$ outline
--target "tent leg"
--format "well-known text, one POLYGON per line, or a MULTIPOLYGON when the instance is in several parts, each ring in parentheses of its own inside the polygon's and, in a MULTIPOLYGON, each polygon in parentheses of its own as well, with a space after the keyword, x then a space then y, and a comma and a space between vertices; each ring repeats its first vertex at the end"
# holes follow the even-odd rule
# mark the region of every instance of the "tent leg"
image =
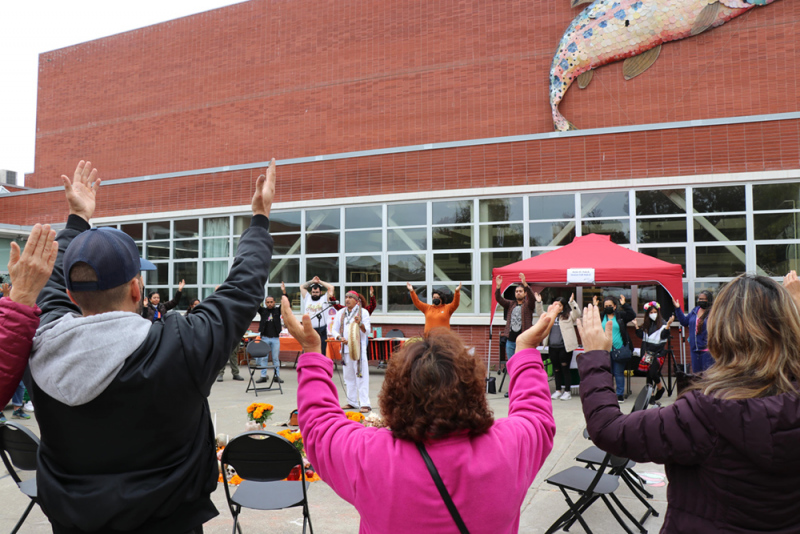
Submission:
MULTIPOLYGON (((487 377, 489 377, 491 373, 490 371, 492 351, 492 326, 490 323, 489 342, 489 348, 487 362, 487 377)), ((489 382, 487 379, 486 386, 486 392, 488 393, 489 386, 489 382)))

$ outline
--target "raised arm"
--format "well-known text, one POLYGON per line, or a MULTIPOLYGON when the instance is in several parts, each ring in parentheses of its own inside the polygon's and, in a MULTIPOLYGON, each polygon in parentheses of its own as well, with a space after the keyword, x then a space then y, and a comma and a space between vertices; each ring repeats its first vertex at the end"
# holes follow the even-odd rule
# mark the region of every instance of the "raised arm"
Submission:
POLYGON ((431 306, 431 305, 421 302, 412 286, 410 282, 407 282, 407 287, 410 293, 411 298, 414 305, 418 309, 424 313, 426 313, 431 306))
POLYGON ((688 327, 690 321, 689 316, 685 315, 681 308, 680 302, 676 299, 674 299, 673 302, 675 308, 674 311, 675 317, 682 326, 688 327))
POLYGON ((580 308, 577 304, 574 298, 574 293, 572 293, 568 302, 571 309, 570 313, 574 321, 581 317, 581 313, 580 308))
POLYGON ((447 305, 447 312, 452 315, 458 308, 460 301, 460 293, 462 286, 461 282, 454 293, 454 297, 452 302, 447 305))
POLYGON ((175 294, 172 300, 165 303, 164 306, 166 310, 170 310, 176 307, 179 303, 182 295, 182 291, 185 285, 185 280, 184 282, 183 278, 179 284, 178 290, 175 294))
POLYGON ((501 305, 505 310, 509 307, 511 303, 506 299, 502 295, 501 289, 502 281, 502 275, 497 275, 496 280, 495 299, 499 305, 501 305))
POLYGON ((329 300, 334 298, 334 286, 326 282, 319 280, 319 282, 322 286, 326 288, 327 293, 329 300))

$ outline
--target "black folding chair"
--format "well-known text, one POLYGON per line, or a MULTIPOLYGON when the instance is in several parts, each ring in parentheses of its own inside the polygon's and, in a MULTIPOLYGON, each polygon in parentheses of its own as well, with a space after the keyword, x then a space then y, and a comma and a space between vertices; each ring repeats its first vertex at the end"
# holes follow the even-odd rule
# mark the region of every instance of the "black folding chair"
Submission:
POLYGON ((263 358, 270 354, 270 346, 259 339, 254 339, 248 343, 246 347, 248 371, 250 376, 246 392, 254 391, 257 398, 258 391, 271 391, 276 383, 281 394, 283 394, 281 382, 277 380, 277 366, 268 362, 267 365, 259 365, 255 358, 263 358), (256 373, 262 370, 273 370, 273 376, 268 386, 257 386, 255 380, 259 377, 256 377, 256 373))
MULTIPOLYGON (((385 333, 384 337, 389 338, 404 338, 405 336, 401 330, 397 329, 392 329, 385 333)), ((383 369, 387 367, 387 362, 389 355, 387 353, 384 358, 380 359, 378 365, 378 369, 383 369)), ((392 347, 390 353, 397 349, 400 344, 400 341, 392 341, 392 347)))
POLYGON ((303 533, 306 533, 306 522, 312 534, 313 530, 311 523, 307 495, 308 482, 306 482, 302 456, 295 446, 283 437, 268 431, 251 431, 238 435, 225 447, 221 458, 225 495, 234 520, 233 533, 241 532, 238 520, 242 507, 261 510, 274 510, 302 506, 303 510, 303 533), (231 496, 226 469, 228 465, 234 468, 237 475, 244 480, 231 496), (301 477, 299 481, 284 481, 295 466, 300 466, 301 477))
POLYGON ((8 472, 17 485, 21 492, 29 497, 31 501, 11 533, 17 533, 37 501, 37 489, 35 476, 27 480, 22 481, 16 470, 33 471, 37 470, 37 453, 40 441, 34 433, 24 426, 13 422, 0 423, 0 455, 8 472))

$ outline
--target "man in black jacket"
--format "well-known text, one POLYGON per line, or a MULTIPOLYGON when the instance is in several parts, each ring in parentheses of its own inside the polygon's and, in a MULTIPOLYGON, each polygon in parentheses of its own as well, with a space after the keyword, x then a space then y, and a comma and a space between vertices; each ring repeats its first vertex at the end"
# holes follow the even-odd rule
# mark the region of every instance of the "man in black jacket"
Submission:
POLYGON ((132 240, 117 230, 88 228, 95 208, 95 194, 100 181, 89 163, 79 162, 73 181, 62 175, 70 212, 66 227, 58 236, 59 253, 52 276, 38 300, 42 326, 31 354, 29 379, 35 400, 41 435, 37 472, 38 502, 52 524, 54 533, 198 533, 205 522, 218 514, 209 496, 216 489, 218 475, 213 430, 207 398, 215 377, 255 315, 268 275, 273 246, 268 218, 275 190, 275 160, 257 181, 252 203, 253 216, 250 227, 243 233, 229 276, 219 289, 187 315, 171 314, 153 324, 141 316, 143 295, 138 252, 132 240))
MULTIPOLYGON (((275 375, 274 380, 281 383, 285 382, 280 377, 280 363, 279 359, 280 349, 281 315, 280 310, 280 306, 276 306, 273 296, 267 296, 264 301, 265 306, 259 307, 258 312, 260 316, 260 321, 259 330, 262 342, 266 343, 270 348, 270 354, 275 370, 275 375)), ((255 383, 263 383, 267 382, 267 370, 262 368, 261 376, 255 383)), ((267 365, 269 357, 257 358, 258 365, 264 367, 267 365)), ((281 288, 285 290, 285 286, 281 288)))

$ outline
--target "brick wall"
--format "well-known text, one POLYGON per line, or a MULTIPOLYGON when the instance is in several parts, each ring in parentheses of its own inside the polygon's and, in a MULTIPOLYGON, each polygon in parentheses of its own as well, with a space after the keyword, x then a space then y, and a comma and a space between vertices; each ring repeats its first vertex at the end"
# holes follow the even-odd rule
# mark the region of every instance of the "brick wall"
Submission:
MULTIPOLYGON (((25 179, 30 188, 58 184, 58 176, 81 157, 95 162, 109 179, 349 151, 552 131, 548 89, 550 63, 560 36, 580 10, 570 9, 568 0, 550 2, 473 0, 432 2, 365 0, 255 0, 47 53, 40 55, 35 172, 25 179)), ((796 111, 798 107, 798 2, 778 2, 748 13, 700 36, 665 45, 658 62, 642 76, 625 83, 619 63, 599 69, 587 90, 570 89, 560 109, 580 129, 796 111)), ((642 150, 631 151, 630 136, 532 145, 538 160, 523 179, 541 169, 580 178, 587 172, 601 175, 600 150, 649 165, 642 150), (591 159, 565 166, 582 149, 588 151, 591 159)), ((710 146, 703 133, 653 133, 664 140, 655 150, 676 151, 684 144, 703 155, 710 148, 750 157, 751 144, 722 135, 710 146)), ((374 174, 386 183, 405 176, 406 167, 382 167, 374 174)), ((518 147, 488 148, 486 169, 518 147)), ((645 174, 663 173, 657 161, 645 174)), ((422 183, 410 181, 409 189, 425 187, 422 183)), ((748 133, 740 127, 730 133, 743 136, 748 133)), ((760 167, 758 153, 752 166, 760 167)), ((394 162, 408 163, 405 155, 394 162)))

